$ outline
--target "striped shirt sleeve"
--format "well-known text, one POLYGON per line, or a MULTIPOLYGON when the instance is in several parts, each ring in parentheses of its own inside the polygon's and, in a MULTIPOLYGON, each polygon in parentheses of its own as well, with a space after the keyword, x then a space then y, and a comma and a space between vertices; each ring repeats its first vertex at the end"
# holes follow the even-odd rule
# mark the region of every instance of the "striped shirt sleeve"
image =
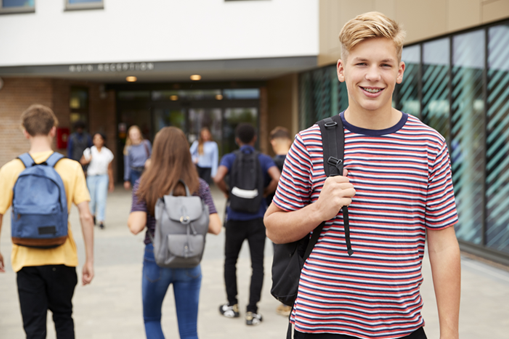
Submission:
POLYGON ((301 209, 310 203, 312 187, 311 183, 312 175, 312 167, 311 158, 300 133, 296 137, 286 158, 277 189, 273 201, 279 208, 285 211, 293 211, 301 209))
POLYGON ((452 179, 450 162, 447 144, 444 142, 437 154, 434 163, 431 164, 428 185, 426 204, 426 218, 425 225, 428 229, 437 230, 443 229, 452 226, 458 222, 452 179))

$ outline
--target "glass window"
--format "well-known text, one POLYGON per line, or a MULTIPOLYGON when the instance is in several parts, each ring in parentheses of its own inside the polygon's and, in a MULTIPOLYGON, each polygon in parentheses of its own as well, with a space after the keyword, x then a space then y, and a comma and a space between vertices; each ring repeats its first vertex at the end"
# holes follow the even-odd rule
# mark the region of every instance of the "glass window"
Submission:
POLYGON ((16 13, 31 12, 35 12, 35 0, 0 0, 0 13, 16 13))
POLYGON ((397 86, 396 93, 397 91, 397 99, 396 108, 404 112, 415 116, 420 117, 419 79, 419 71, 421 59, 421 45, 413 45, 415 46, 405 47, 402 52, 402 59, 405 63, 406 68, 404 74, 403 82, 397 86))
POLYGON ((148 91, 122 91, 118 92, 118 99, 121 100, 135 100, 144 99, 146 100, 150 98, 150 92, 148 91))
POLYGON ((71 111, 70 115, 70 119, 71 125, 77 121, 82 121, 88 124, 89 93, 87 88, 71 87, 70 93, 70 97, 69 106, 71 111))
POLYGON ((509 32, 509 24, 505 24, 489 28, 488 55, 488 95, 487 102, 488 106, 487 115, 487 148, 486 157, 487 163, 486 184, 487 188, 486 195, 487 211, 486 228, 486 245, 493 249, 509 253, 509 85, 509 32))
POLYGON ((218 90, 175 90, 153 91, 152 94, 152 100, 170 100, 174 101, 181 100, 213 100, 222 99, 221 90, 217 89, 218 90))
POLYGON ((478 48, 485 45, 485 34, 484 30, 453 36, 452 93, 451 114, 451 154, 453 178, 459 222, 456 227, 458 239, 478 244, 482 244, 483 209, 479 207, 484 205, 483 190, 485 161, 483 153, 485 136, 485 127, 483 89, 483 74, 485 62, 484 48, 478 48))
POLYGON ((227 89, 223 90, 223 95, 225 99, 258 99, 260 95, 260 93, 259 89, 227 89))
POLYGON ((425 123, 438 131, 448 140, 449 138, 449 112, 450 108, 449 95, 449 81, 450 43, 449 37, 423 44, 423 65, 422 88, 422 104, 423 108, 422 117, 425 123))
POLYGON ((257 127, 258 111, 256 108, 228 108, 224 110, 223 131, 223 143, 222 147, 223 151, 223 154, 229 153, 235 151, 238 147, 235 142, 235 129, 239 123, 249 123, 256 127, 257 127))
POLYGON ((178 128, 186 132, 186 113, 184 109, 176 109, 163 108, 159 109, 154 109, 154 128, 156 133, 163 128, 169 126, 173 126, 178 128))
POLYGON ((189 111, 189 120, 188 139, 191 145, 195 140, 198 140, 200 132, 203 127, 207 127, 211 132, 213 141, 215 141, 218 145, 219 155, 222 156, 222 110, 219 108, 206 109, 200 108, 190 108, 189 111))
POLYGON ((344 110, 348 107, 348 93, 345 83, 340 83, 337 77, 336 66, 334 65, 303 73, 299 76, 299 87, 300 103, 299 107, 300 113, 300 122, 302 130, 307 128, 320 120, 337 114, 344 110))
POLYGON ((65 0, 65 9, 68 10, 72 10, 91 9, 100 9, 104 8, 104 1, 102 0, 65 0))

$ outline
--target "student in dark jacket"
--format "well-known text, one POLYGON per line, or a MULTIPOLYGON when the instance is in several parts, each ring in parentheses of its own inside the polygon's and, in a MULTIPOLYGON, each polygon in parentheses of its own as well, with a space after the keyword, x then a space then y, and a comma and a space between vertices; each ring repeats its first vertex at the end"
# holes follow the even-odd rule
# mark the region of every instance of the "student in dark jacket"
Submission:
MULTIPOLYGON (((84 150, 93 146, 91 137, 85 130, 86 126, 85 122, 81 121, 76 121, 73 127, 75 131, 69 137, 67 148, 67 158, 75 160, 79 162, 83 154, 84 150)), ((86 166, 83 166, 84 170, 86 170, 86 166)))
MULTIPOLYGON (((261 199, 257 212, 251 213, 236 210, 230 207, 227 210, 227 217, 225 239, 225 261, 224 270, 226 290, 228 302, 219 307, 220 314, 229 318, 236 318, 240 316, 237 297, 237 288, 236 265, 243 242, 247 240, 249 244, 252 270, 249 301, 245 319, 247 325, 259 325, 262 320, 262 315, 258 313, 257 304, 260 300, 263 281, 263 271, 264 248, 266 238, 263 217, 267 207, 265 199, 261 199)), ((258 159, 265 186, 263 192, 257 192, 265 197, 276 189, 280 174, 272 159, 266 155, 259 152, 258 159)), ((256 133, 253 126, 244 122, 236 127, 236 142, 239 146, 242 154, 251 154, 255 151, 256 133)), ((237 156, 235 152, 224 155, 221 160, 217 174, 214 178, 215 183, 228 197, 232 191, 228 189, 224 177, 230 173, 230 179, 236 174, 232 171, 237 156)))
MULTIPOLYGON (((293 141, 288 130, 284 127, 278 126, 271 131, 270 136, 270 142, 275 155, 273 158, 274 161, 281 173, 283 172, 284 162, 289 151, 293 141)), ((292 307, 281 303, 276 309, 276 313, 283 316, 288 317, 290 314, 292 307)), ((271 193, 267 198, 267 205, 271 205, 275 193, 271 193)))

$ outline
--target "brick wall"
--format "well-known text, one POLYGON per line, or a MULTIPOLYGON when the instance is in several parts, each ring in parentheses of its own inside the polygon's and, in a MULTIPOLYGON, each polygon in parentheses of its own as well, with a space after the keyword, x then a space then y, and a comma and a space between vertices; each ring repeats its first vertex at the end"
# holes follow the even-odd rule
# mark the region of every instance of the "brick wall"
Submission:
MULTIPOLYGON (((22 134, 20 127, 20 114, 32 104, 38 103, 52 108, 59 121, 59 127, 70 127, 70 110, 69 103, 71 86, 87 87, 89 91, 89 128, 91 132, 99 131, 106 134, 108 141, 108 147, 120 160, 122 155, 117 155, 115 97, 114 92, 101 93, 101 84, 95 83, 74 81, 63 79, 35 78, 3 78, 4 85, 0 92, 0 167, 4 164, 29 149, 29 144, 22 134)), ((116 161, 113 162, 114 174, 116 174, 116 161)), ((56 150, 64 154, 66 150, 56 150)))
POLYGON ((29 150, 29 144, 22 133, 20 116, 23 111, 27 109, 30 105, 37 103, 51 107, 52 105, 52 88, 51 79, 30 79, 30 82, 23 78, 3 78, 4 84, 2 89, 0 89, 0 167, 20 154, 29 150))

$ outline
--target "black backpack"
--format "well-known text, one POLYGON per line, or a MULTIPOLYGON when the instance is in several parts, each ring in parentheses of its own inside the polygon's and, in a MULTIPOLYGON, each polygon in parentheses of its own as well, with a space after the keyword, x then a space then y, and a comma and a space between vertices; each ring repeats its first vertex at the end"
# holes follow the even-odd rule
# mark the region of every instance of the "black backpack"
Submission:
MULTIPOLYGON (((275 244, 272 268, 272 283, 271 294, 282 303, 286 305, 293 306, 297 296, 301 271, 307 258, 308 258, 316 243, 325 224, 325 221, 315 228, 311 237, 308 235, 298 241, 286 244, 275 244)), ((343 174, 344 145, 344 131, 341 116, 337 115, 331 118, 327 118, 318 122, 322 136, 324 169, 327 177, 341 175, 343 174)), ((344 221, 346 244, 349 255, 353 254, 351 246, 348 212, 348 208, 345 205, 342 209, 344 221)))
POLYGON ((230 193, 229 197, 230 203, 229 207, 235 211, 249 213, 254 213, 258 212, 263 198, 264 180, 262 169, 258 157, 260 153, 256 151, 249 153, 244 153, 240 150, 234 151, 235 157, 230 174, 230 193))

